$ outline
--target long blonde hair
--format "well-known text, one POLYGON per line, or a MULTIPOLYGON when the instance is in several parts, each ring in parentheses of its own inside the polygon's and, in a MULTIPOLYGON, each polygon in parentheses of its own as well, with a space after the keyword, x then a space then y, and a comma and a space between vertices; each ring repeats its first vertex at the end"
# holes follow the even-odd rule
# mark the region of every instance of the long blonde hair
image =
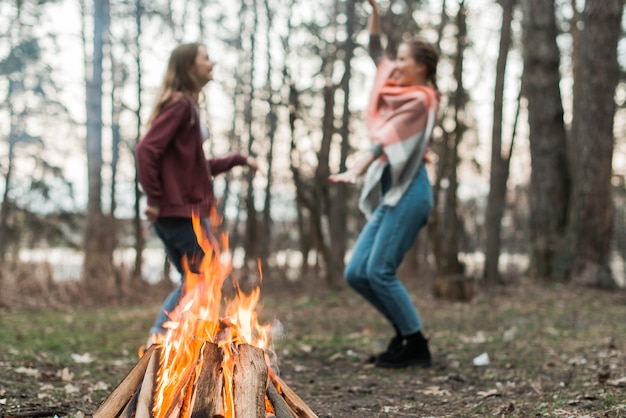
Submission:
POLYGON ((149 127, 163 109, 164 105, 171 99, 174 92, 179 92, 189 97, 197 103, 202 86, 192 74, 191 69, 194 66, 199 48, 202 44, 196 43, 181 44, 173 50, 169 58, 167 70, 163 79, 157 99, 148 121, 149 127))

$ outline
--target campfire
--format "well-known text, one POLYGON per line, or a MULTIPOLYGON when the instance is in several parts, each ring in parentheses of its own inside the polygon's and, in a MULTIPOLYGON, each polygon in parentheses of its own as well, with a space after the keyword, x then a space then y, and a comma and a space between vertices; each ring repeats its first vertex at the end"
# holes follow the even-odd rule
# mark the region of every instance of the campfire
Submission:
POLYGON ((243 418, 294 418, 318 417, 279 376, 271 360, 270 325, 259 325, 256 308, 261 293, 258 285, 252 292, 244 293, 239 287, 235 297, 227 303, 223 303, 222 286, 232 270, 231 263, 222 261, 219 248, 229 248, 224 235, 220 244, 208 241, 200 231, 200 221, 194 217, 194 230, 205 253, 200 274, 193 274, 186 268, 185 285, 180 303, 170 315, 171 320, 166 325, 168 332, 149 347, 127 375, 100 405, 92 418, 243 418))

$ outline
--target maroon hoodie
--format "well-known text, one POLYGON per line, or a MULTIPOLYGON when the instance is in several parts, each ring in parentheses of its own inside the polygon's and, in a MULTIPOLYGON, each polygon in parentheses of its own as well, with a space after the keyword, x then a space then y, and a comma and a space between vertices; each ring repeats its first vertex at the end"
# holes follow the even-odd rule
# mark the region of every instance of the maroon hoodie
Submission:
POLYGON ((140 183, 147 196, 147 205, 159 208, 159 217, 191 217, 193 212, 201 217, 208 217, 214 200, 212 176, 228 170, 237 165, 246 165, 246 157, 238 153, 233 153, 226 157, 206 159, 202 146, 202 137, 197 109, 191 100, 180 93, 176 93, 154 120, 148 131, 137 146, 136 151, 138 174, 140 183))

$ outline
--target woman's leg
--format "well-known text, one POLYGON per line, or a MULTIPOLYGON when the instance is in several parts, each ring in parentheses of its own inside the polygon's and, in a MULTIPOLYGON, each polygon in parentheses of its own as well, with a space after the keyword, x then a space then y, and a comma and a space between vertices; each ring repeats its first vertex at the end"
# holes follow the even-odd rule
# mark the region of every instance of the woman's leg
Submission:
POLYGON ((398 329, 403 336, 415 333, 421 330, 422 324, 417 312, 406 290, 396 275, 396 271, 402 260, 416 238, 419 231, 426 223, 431 212, 433 203, 432 192, 425 168, 422 167, 413 183, 395 207, 384 206, 376 236, 372 243, 364 274, 369 278, 369 288, 373 295, 375 306, 381 306, 380 310, 387 313, 391 321, 398 329))
POLYGON ((193 273, 198 273, 204 253, 199 244, 190 218, 159 218, 154 225, 157 234, 163 242, 168 256, 178 271, 181 275, 181 282, 178 287, 169 294, 163 303, 160 311, 150 331, 150 334, 163 334, 167 331, 163 328, 163 324, 170 319, 169 315, 177 306, 181 297, 184 280, 183 259, 186 258, 188 267, 193 273))
POLYGON ((387 310, 386 306, 380 301, 378 296, 372 287, 366 270, 372 246, 376 240, 385 209, 380 205, 374 212, 360 233, 354 246, 351 258, 346 267, 344 272, 344 276, 348 284, 371 304, 386 318, 392 323, 392 315, 387 310))

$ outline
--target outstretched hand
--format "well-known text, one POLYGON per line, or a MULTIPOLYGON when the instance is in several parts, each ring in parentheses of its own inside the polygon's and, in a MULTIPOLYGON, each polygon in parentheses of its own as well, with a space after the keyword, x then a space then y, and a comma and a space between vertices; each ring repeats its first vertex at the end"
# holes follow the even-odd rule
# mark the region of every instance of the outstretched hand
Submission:
POLYGON ((349 170, 344 172, 336 174, 330 175, 328 178, 328 180, 334 183, 356 184, 359 177, 355 172, 349 170))
POLYGON ((246 165, 252 169, 256 171, 259 168, 256 159, 250 156, 249 155, 246 159, 246 165))

